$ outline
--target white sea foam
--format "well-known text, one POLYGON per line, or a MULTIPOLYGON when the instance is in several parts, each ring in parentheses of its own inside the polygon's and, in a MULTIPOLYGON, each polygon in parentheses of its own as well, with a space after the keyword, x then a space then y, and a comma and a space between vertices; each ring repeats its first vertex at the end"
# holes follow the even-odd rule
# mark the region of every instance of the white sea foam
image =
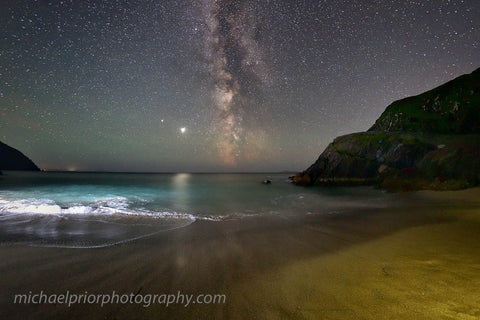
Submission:
POLYGON ((255 216, 258 214, 238 213, 231 213, 233 214, 219 215, 199 215, 195 217, 199 220, 212 221, 217 222, 229 220, 234 220, 249 217, 255 216))
MULTIPOLYGON (((51 199, 10 199, 0 198, 0 237, 8 239, 14 235, 16 240, 7 240, 11 244, 20 244, 32 246, 74 248, 97 248, 120 244, 154 235, 166 231, 186 227, 196 220, 194 215, 165 210, 152 211, 144 208, 135 208, 134 204, 139 204, 136 200, 130 200, 125 197, 110 197, 94 199, 85 203, 57 203, 51 199), (155 220, 145 220, 144 217, 151 218, 155 220)), ((0 240, 0 245, 5 241, 0 240)))
POLYGON ((72 203, 68 206, 61 205, 50 199, 38 199, 34 198, 28 199, 10 200, 0 199, 0 219, 4 219, 8 217, 14 217, 20 214, 33 215, 52 215, 60 217, 65 216, 75 217, 86 216, 122 216, 120 215, 171 219, 188 220, 192 222, 196 220, 219 221, 238 219, 258 215, 256 211, 249 210, 243 213, 215 214, 199 214, 183 213, 170 210, 151 211, 142 207, 130 208, 130 201, 125 197, 111 197, 96 199, 86 204, 72 203))
POLYGON ((123 197, 114 197, 110 198, 103 198, 87 204, 72 204, 68 206, 61 206, 54 201, 49 199, 28 199, 10 200, 0 199, 0 213, 3 217, 18 214, 41 215, 48 215, 65 216, 72 215, 76 216, 85 215, 98 216, 107 215, 119 215, 146 216, 154 218, 163 218, 195 220, 193 215, 186 213, 180 213, 172 211, 152 211, 144 209, 135 209, 129 208, 129 202, 127 198, 123 197))

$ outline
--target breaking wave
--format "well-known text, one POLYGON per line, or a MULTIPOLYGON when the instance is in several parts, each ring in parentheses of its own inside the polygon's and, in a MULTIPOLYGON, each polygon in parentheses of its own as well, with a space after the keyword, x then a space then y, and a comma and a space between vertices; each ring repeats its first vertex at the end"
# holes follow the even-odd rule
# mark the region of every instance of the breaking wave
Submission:
POLYGON ((112 197, 97 200, 84 204, 61 205, 50 199, 24 199, 10 200, 0 199, 0 245, 11 245, 18 244, 34 246, 73 248, 98 248, 115 245, 151 236, 162 232, 187 226, 197 220, 191 214, 168 211, 153 211, 142 208, 131 208, 131 203, 126 197, 112 197))
POLYGON ((167 218, 194 219, 193 215, 166 211, 152 211, 141 208, 130 208, 130 204, 127 198, 123 197, 113 197, 109 198, 99 199, 91 203, 85 204, 73 204, 69 206, 63 206, 58 204, 54 201, 49 199, 24 199, 8 201, 0 199, 0 214, 16 214, 29 214, 52 215, 60 216, 71 215, 89 215, 93 216, 100 215, 135 215, 146 216, 156 218, 167 218))

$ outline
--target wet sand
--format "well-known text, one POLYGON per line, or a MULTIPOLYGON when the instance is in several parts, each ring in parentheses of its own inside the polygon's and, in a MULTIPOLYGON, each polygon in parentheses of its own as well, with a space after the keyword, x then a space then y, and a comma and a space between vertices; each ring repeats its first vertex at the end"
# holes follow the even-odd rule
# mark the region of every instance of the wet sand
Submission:
POLYGON ((331 215, 319 213, 297 218, 271 216, 219 222, 197 221, 189 226, 125 244, 100 249, 71 249, 7 246, 0 246, 0 319, 296 319, 480 319, 480 188, 456 192, 420 192, 413 194, 399 194, 405 201, 399 207, 355 210, 331 215), (61 304, 23 305, 13 304, 14 293, 41 292, 60 294, 67 292, 109 293, 113 290, 119 293, 153 294, 157 293, 226 294, 226 304, 193 304, 189 306, 153 304, 148 308, 135 304, 109 304, 102 308, 98 305, 79 304, 69 307, 61 304))

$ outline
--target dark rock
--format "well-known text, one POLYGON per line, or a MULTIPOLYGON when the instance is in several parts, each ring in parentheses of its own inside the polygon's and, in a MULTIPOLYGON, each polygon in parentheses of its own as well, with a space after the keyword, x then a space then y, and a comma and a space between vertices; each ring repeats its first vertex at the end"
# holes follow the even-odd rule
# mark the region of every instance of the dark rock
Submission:
MULTIPOLYGON (((302 173, 302 177, 307 175, 310 179, 310 184, 327 179, 376 179, 382 174, 397 169, 401 169, 412 167, 429 152, 436 149, 436 146, 419 140, 411 135, 401 135, 388 133, 370 132, 364 132, 343 136, 335 139, 320 156, 315 163, 302 173)), ((303 179, 300 184, 308 184, 303 179)), ((294 179, 295 184, 301 179, 294 179)))
POLYGON ((298 173, 294 176, 293 177, 292 181, 294 184, 307 186, 312 184, 312 180, 308 174, 309 173, 303 172, 302 173, 298 173))
POLYGON ((266 179, 261 182, 264 184, 271 184, 271 180, 267 179, 266 179))
POLYGON ((470 74, 461 76, 439 87, 420 95, 395 102, 388 107, 368 132, 350 134, 336 138, 309 168, 293 177, 292 182, 299 185, 343 185, 376 184, 393 189, 452 189, 480 184, 480 119, 480 68, 470 74))
POLYGON ((37 171, 41 170, 27 157, 19 151, 1 142, 0 143, 0 170, 14 170, 37 171))

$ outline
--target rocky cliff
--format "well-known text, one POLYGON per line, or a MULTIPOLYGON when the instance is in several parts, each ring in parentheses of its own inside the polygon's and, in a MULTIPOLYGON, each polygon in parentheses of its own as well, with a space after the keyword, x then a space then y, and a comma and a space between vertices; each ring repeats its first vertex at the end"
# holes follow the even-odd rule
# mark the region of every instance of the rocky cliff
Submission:
POLYGON ((441 86, 422 94, 397 101, 391 104, 367 132, 356 133, 336 138, 319 157, 315 163, 306 170, 293 177, 293 182, 302 185, 325 184, 376 184, 393 189, 456 189, 480 184, 480 69, 476 69, 473 73, 461 76, 441 86))
POLYGON ((41 170, 27 157, 19 151, 1 142, 0 143, 0 170, 14 170, 37 171, 41 170))

